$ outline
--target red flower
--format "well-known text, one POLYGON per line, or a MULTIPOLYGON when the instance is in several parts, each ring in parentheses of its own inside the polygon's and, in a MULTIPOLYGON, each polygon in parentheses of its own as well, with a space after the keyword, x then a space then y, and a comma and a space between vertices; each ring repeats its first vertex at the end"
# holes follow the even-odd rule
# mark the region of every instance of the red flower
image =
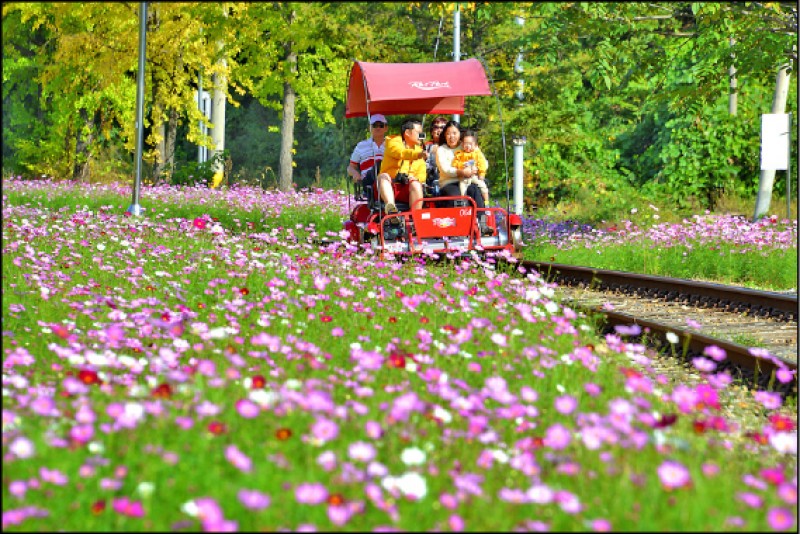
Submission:
POLYGON ((744 436, 753 440, 758 444, 765 445, 769 442, 768 438, 765 434, 758 432, 747 432, 744 436))
POLYGON ((345 503, 345 499, 344 498, 341 494, 337 493, 330 495, 327 500, 327 504, 334 506, 339 506, 345 503))
POLYGON ((266 382, 265 378, 261 375, 257 375, 253 377, 252 376, 252 380, 251 389, 260 389, 266 386, 266 382))
POLYGON ((332 321, 332 317, 329 315, 321 315, 320 318, 322 322, 327 323, 332 321))
POLYGON ((249 289, 245 287, 241 287, 239 291, 240 291, 241 295, 245 296, 249 294, 249 289))
POLYGON ((423 316, 420 319, 420 323, 425 324, 429 323, 429 319, 427 317, 423 316))
POLYGON ((104 499, 102 499, 95 501, 91 506, 91 511, 94 515, 98 515, 104 511, 106 507, 106 503, 104 499))
POLYGON ((637 371, 631 368, 622 367, 620 369, 623 374, 626 378, 639 378, 643 375, 637 371))
POLYGON ((65 326, 58 324, 57 325, 53 325, 52 328, 53 332, 59 337, 63 339, 67 339, 69 336, 69 331, 65 326))
POLYGON ((91 370, 79 370, 78 376, 79 380, 85 384, 90 385, 101 383, 97 373, 91 370))
POLYGON ((279 441, 284 441, 288 439, 292 436, 292 431, 288 428, 281 428, 276 431, 275 436, 279 441))
POLYGON ((214 435, 219 435, 223 434, 227 432, 227 428, 225 424, 216 420, 209 423, 207 428, 210 433, 214 435))
POLYGON ((170 315, 168 312, 164 312, 161 316, 161 320, 165 322, 168 322, 170 319, 170 315))
POLYGON ((163 399, 167 399, 171 398, 172 394, 172 387, 167 383, 162 383, 152 390, 151 395, 155 398, 163 399))
POLYGON ((778 414, 771 414, 768 419, 771 425, 774 430, 781 431, 792 431, 796 426, 794 422, 791 418, 778 414))
POLYGON ((709 426, 706 420, 697 420, 693 422, 693 426, 695 433, 700 434, 705 433, 708 429, 709 426))
POLYGON ((677 418, 677 414, 665 414, 658 419, 655 423, 654 428, 665 428, 675 424, 677 418))
POLYGON ((393 316, 390 316, 389 318, 389 322, 391 323, 395 323, 397 322, 397 318, 393 316))
POLYGON ((398 290, 395 291, 395 295, 397 298, 401 298, 405 296, 405 295, 402 291, 398 290))
POLYGON ((398 352, 392 352, 389 357, 389 365, 396 368, 405 368, 405 354, 398 352))

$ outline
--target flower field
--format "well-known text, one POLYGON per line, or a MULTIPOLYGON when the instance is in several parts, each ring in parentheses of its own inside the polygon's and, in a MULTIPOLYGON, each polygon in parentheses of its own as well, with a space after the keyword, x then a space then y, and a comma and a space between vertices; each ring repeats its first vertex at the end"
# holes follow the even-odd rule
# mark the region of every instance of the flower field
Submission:
POLYGON ((365 530, 638 531, 644 530, 791 531, 797 528, 796 410, 770 391, 751 393, 759 404, 757 423, 744 425, 724 414, 732 377, 715 369, 725 352, 713 351, 696 363, 703 378, 696 386, 677 384, 655 371, 643 346, 627 342, 623 333, 598 337, 590 320, 558 302, 556 289, 537 275, 477 260, 460 262, 384 261, 339 239, 340 219, 348 212, 343 195, 321 190, 286 193, 145 187, 143 217, 124 214, 131 189, 3 180, 3 529, 9 531, 72 530, 105 531, 365 530), (323 248, 313 243, 319 236, 334 240, 323 248))

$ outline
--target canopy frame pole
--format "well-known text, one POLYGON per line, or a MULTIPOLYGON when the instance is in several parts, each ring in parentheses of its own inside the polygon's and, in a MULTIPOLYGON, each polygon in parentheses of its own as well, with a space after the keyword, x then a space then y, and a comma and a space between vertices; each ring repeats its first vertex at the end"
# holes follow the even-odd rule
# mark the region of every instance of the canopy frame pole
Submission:
MULTIPOLYGON (((372 142, 373 170, 377 163, 376 161, 375 144, 372 138, 371 125, 371 114, 369 109, 370 101, 367 85, 367 81, 363 70, 359 62, 359 69, 361 73, 364 87, 366 113, 368 121, 368 126, 369 138, 372 142)), ((383 207, 382 209, 378 177, 379 173, 379 169, 374 171, 375 179, 373 193, 374 196, 374 190, 377 189, 379 202, 378 203, 379 217, 383 219, 383 207)), ((370 199, 366 199, 369 205, 370 199)))
POLYGON ((498 114, 501 126, 501 135, 503 150, 505 179, 506 187, 506 199, 507 201, 506 212, 510 214, 511 212, 511 203, 509 187, 509 178, 506 137, 499 97, 496 91, 492 75, 482 55, 478 57, 483 66, 484 70, 488 77, 492 88, 492 95, 494 96, 497 106, 498 114))

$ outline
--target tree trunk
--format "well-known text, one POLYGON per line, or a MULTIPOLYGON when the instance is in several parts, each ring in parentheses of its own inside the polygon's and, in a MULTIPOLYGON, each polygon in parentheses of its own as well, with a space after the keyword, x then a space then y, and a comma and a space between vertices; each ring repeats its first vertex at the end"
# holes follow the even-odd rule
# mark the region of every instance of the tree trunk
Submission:
MULTIPOLYGON (((225 73, 227 69, 227 61, 223 54, 224 42, 220 41, 217 44, 217 50, 220 55, 217 63, 221 67, 221 71, 213 75, 213 85, 212 100, 211 121, 213 126, 212 135, 213 148, 209 153, 209 159, 214 159, 213 168, 214 175, 212 179, 211 187, 218 187, 224 178, 224 162, 221 157, 214 158, 217 154, 221 154, 225 149, 225 119, 226 107, 227 79, 225 73)), ((223 12, 224 16, 227 17, 227 8, 223 12)))
POLYGON ((165 167, 165 123, 157 119, 156 114, 156 109, 154 106, 154 111, 152 119, 155 124, 154 130, 157 137, 156 152, 154 159, 152 179, 154 183, 160 183, 165 167))
POLYGON ((729 68, 729 107, 728 105, 729 114, 733 116, 737 115, 738 107, 738 86, 736 74, 737 71, 735 65, 735 52, 732 51, 735 44, 735 40, 732 36, 729 41, 732 50, 731 55, 731 64, 729 68))
MULTIPOLYGON (((292 184, 293 163, 292 152, 294 137, 295 109, 296 103, 296 93, 289 80, 284 83, 283 108, 281 134, 281 147, 279 159, 280 176, 279 185, 280 190, 285 191, 291 190, 292 184)), ((287 53, 286 60, 290 67, 290 76, 293 76, 297 69, 297 54, 292 48, 292 43, 290 42, 285 45, 287 53)), ((294 17, 294 13, 292 13, 292 20, 294 17)))
POLYGON ((293 178, 293 160, 292 156, 293 140, 293 134, 295 118, 295 107, 296 95, 294 90, 289 82, 284 82, 283 114, 281 130, 281 139, 280 162, 279 166, 280 170, 280 188, 283 192, 291 190, 293 178))
MULTIPOLYGON (((214 74, 213 79, 212 114, 211 122, 213 126, 212 135, 213 148, 209 154, 209 159, 224 151, 225 147, 225 125, 226 103, 227 81, 226 77, 221 74, 214 74)), ((218 157, 216 163, 213 169, 215 174, 223 172, 223 163, 218 157)), ((225 58, 220 58, 219 63, 224 69, 227 64, 225 58)))
POLYGON ((90 176, 90 159, 91 161, 90 148, 94 139, 95 125, 95 121, 89 119, 87 109, 81 108, 79 112, 79 126, 77 127, 75 156, 73 172, 73 179, 81 182, 88 183, 90 176))
MULTIPOLYGON (((766 215, 770 208, 771 198, 775 174, 776 170, 760 170, 759 187, 753 219, 754 221, 766 215)), ((785 64, 780 67, 777 74, 775 91, 773 99, 771 113, 774 114, 781 114, 785 113, 789 84, 789 79, 791 71, 791 64, 785 64)))
POLYGON ((167 125, 164 159, 165 166, 168 173, 171 176, 174 171, 175 157, 175 150, 178 122, 178 114, 177 110, 171 109, 169 112, 169 117, 167 125))

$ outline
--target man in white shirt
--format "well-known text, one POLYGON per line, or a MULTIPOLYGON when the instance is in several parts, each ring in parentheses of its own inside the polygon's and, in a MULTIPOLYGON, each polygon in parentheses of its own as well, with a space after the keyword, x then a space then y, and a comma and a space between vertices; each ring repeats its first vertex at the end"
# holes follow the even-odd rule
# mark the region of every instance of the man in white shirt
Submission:
POLYGON ((386 119, 383 114, 375 114, 370 116, 371 137, 360 142, 356 145, 350 158, 349 164, 347 168, 347 174, 351 176, 356 183, 362 182, 367 176, 370 170, 374 169, 365 185, 369 185, 374 182, 375 177, 378 173, 384 152, 384 141, 388 126, 386 119))

